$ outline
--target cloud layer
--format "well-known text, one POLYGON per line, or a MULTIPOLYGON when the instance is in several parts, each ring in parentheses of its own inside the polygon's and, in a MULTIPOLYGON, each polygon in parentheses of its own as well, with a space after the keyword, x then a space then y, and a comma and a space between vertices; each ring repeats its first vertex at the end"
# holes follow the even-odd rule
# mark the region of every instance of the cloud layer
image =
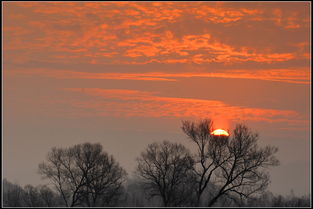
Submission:
POLYGON ((263 121, 272 123, 273 122, 283 122, 300 125, 306 122, 297 112, 289 110, 266 109, 258 108, 253 108, 237 106, 232 106, 221 101, 186 98, 166 97, 158 96, 157 93, 144 91, 121 89, 110 89, 88 88, 66 88, 65 91, 91 96, 85 101, 73 101, 69 103, 73 107, 85 109, 84 115, 88 112, 95 116, 106 116, 129 117, 133 116, 138 117, 166 117, 189 118, 222 118, 231 121, 263 121))
MULTIPOLYGON (((189 97, 164 97, 164 89, 160 90, 158 96, 140 87, 134 92, 127 82, 134 81, 138 87, 146 81, 161 89, 166 81, 178 86, 183 79, 194 79, 205 88, 207 80, 202 78, 221 78, 221 86, 230 87, 226 79, 265 82, 270 81, 278 85, 310 86, 310 15, 310 4, 305 2, 286 2, 282 3, 268 2, 123 2, 4 2, 4 76, 12 79, 16 78, 40 80, 46 77, 70 82, 64 87, 76 92, 79 87, 70 84, 75 79, 82 87, 91 86, 83 91, 88 95, 96 95, 95 104, 84 101, 72 102, 90 109, 94 108, 99 114, 114 113, 115 115, 151 117, 165 116, 182 117, 200 117, 204 115, 217 115, 227 112, 230 119, 241 118, 271 122, 280 121, 301 120, 299 114, 294 110, 264 109, 249 105, 241 107, 226 103, 222 100, 201 100, 189 97), (125 82, 121 90, 110 90, 90 84, 91 80, 120 82, 125 82), (110 99, 102 101, 98 99, 104 96, 110 99)), ((203 90, 201 98, 208 96, 203 90)), ((247 87, 252 91, 254 85, 247 87)), ((257 95, 253 95, 257 99, 257 95)))
POLYGON ((80 61, 91 63, 110 64, 181 63, 197 64, 216 63, 230 64, 247 62, 264 63, 276 63, 295 60, 308 59, 309 51, 309 37, 307 33, 309 29, 309 15, 304 11, 309 11, 309 4, 290 2, 282 6, 264 2, 252 5, 251 3, 211 2, 145 2, 141 3, 137 2, 67 2, 5 2, 4 34, 5 38, 4 45, 8 57, 17 56, 16 61, 31 61, 36 57, 45 61, 64 62, 80 61))

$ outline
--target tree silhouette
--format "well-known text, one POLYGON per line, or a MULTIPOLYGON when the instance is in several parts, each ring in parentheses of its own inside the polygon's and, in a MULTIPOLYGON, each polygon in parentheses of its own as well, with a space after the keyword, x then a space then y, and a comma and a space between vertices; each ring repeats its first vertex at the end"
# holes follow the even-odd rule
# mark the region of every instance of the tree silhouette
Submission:
POLYGON ((46 207, 51 207, 56 205, 56 203, 54 202, 57 198, 55 197, 55 193, 48 187, 45 185, 41 186, 39 186, 38 191, 40 196, 42 200, 45 204, 46 207))
POLYGON ((104 152, 101 145, 88 143, 80 144, 67 148, 54 148, 48 153, 46 162, 39 164, 39 172, 43 177, 51 180, 59 194, 56 193, 47 186, 37 186, 27 185, 23 188, 16 184, 12 184, 4 178, 4 205, 11 207, 29 206, 27 207, 62 206, 72 207, 77 206, 97 207, 101 206, 148 206, 161 205, 166 207, 195 206, 270 206, 307 206, 310 202, 308 197, 297 198, 292 193, 291 197, 275 196, 264 192, 270 181, 267 169, 271 166, 277 166, 279 162, 274 154, 279 150, 273 146, 258 147, 259 136, 243 124, 237 124, 231 135, 212 135, 213 122, 209 119, 205 119, 197 123, 189 121, 182 121, 182 130, 196 146, 196 151, 193 155, 184 145, 167 141, 149 144, 137 159, 137 168, 136 173, 139 178, 124 188, 123 184, 127 175, 124 169, 120 167, 113 157, 104 152), (263 194, 258 198, 257 193, 263 194))
POLYGON ((79 144, 69 148, 52 148, 51 152, 48 153, 47 162, 41 163, 39 166, 39 173, 45 178, 49 178, 54 184, 64 201, 66 206, 71 206, 71 207, 79 205, 84 206, 99 206, 108 205, 119 193, 125 179, 126 173, 113 158, 103 151, 101 144, 95 144, 85 143, 83 144, 79 144))
POLYGON ((241 198, 248 197, 253 194, 264 190, 267 186, 269 182, 269 176, 266 171, 267 166, 277 166, 279 162, 274 155, 278 150, 276 147, 267 146, 264 148, 259 148, 257 144, 258 138, 258 134, 252 132, 244 125, 238 124, 233 132, 232 136, 215 136, 210 134, 212 130, 212 120, 206 119, 196 123, 188 121, 183 121, 182 125, 182 129, 187 136, 197 145, 197 152, 194 157, 195 163, 193 169, 197 177, 195 182, 197 186, 196 192, 199 207, 202 194, 209 184, 211 183, 217 186, 217 190, 211 194, 211 197, 208 202, 208 206, 213 206, 221 196, 227 196, 230 198, 237 196, 241 198))
POLYGON ((41 207, 45 205, 45 204, 41 198, 40 194, 37 188, 29 184, 24 187, 24 196, 23 194, 24 203, 25 203, 27 207, 41 207))
MULTIPOLYGON (((200 206, 200 200, 201 196, 207 187, 212 176, 214 171, 222 164, 228 159, 225 157, 224 146, 220 146, 219 140, 214 139, 210 133, 212 132, 212 121, 208 119, 205 120, 201 121, 197 124, 193 122, 187 121, 183 121, 182 128, 183 132, 197 145, 197 153, 193 156, 195 163, 193 169, 197 177, 195 182, 197 186, 196 192, 197 196, 197 205, 200 206)), ((222 141, 225 141, 224 137, 222 141)))
POLYGON ((23 199, 24 191, 22 187, 16 184, 13 184, 8 181, 5 179, 3 179, 3 200, 4 206, 11 207, 21 207, 25 205, 23 201, 23 199))
POLYGON ((157 143, 149 144, 146 150, 142 152, 139 158, 137 158, 138 164, 138 168, 137 172, 144 182, 144 189, 149 193, 150 197, 157 196, 161 197, 165 207, 170 206, 181 206, 185 204, 189 205, 188 201, 192 200, 192 196, 193 186, 192 187, 193 178, 192 171, 193 161, 187 149, 183 145, 175 143, 171 143, 167 141, 163 141, 162 143, 157 143))

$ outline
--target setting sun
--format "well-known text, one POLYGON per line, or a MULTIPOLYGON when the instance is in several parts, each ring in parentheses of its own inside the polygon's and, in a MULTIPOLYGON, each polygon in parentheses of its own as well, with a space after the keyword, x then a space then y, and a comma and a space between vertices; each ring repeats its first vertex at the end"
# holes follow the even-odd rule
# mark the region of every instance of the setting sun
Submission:
POLYGON ((226 131, 222 129, 217 129, 212 132, 211 133, 212 135, 221 136, 229 136, 229 133, 226 131))

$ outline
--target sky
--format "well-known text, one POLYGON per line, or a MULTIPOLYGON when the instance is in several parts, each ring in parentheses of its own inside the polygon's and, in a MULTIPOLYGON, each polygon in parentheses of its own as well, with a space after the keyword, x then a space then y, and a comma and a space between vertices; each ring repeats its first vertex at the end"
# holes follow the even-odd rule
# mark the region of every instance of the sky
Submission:
POLYGON ((114 156, 131 177, 136 167, 136 159, 149 143, 167 140, 181 143, 193 150, 194 146, 181 131, 182 120, 198 121, 210 117, 216 128, 233 130, 236 124, 243 123, 260 135, 259 146, 277 146, 279 150, 276 156, 280 161, 280 166, 269 169, 272 181, 268 189, 275 194, 289 194, 292 189, 296 195, 308 194, 310 190, 310 161, 311 113, 310 24, 311 2, 220 2, 3 2, 3 49, 3 176, 14 183, 36 185, 44 183, 38 172, 38 164, 44 161, 52 147, 66 147, 85 142, 101 143, 105 151, 114 156))

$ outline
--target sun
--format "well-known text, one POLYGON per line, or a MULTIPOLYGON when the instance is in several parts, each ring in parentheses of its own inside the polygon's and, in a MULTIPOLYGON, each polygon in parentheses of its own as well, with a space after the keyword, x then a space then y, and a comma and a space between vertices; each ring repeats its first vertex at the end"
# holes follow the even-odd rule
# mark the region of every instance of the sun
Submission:
POLYGON ((229 133, 226 131, 222 129, 217 129, 212 132, 211 133, 212 135, 219 136, 229 136, 229 133))

